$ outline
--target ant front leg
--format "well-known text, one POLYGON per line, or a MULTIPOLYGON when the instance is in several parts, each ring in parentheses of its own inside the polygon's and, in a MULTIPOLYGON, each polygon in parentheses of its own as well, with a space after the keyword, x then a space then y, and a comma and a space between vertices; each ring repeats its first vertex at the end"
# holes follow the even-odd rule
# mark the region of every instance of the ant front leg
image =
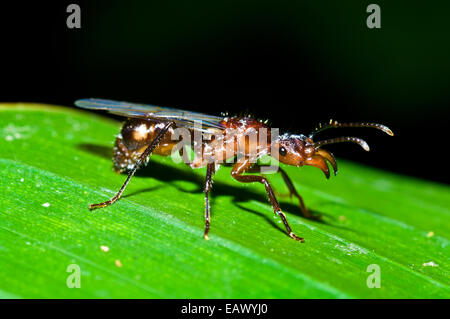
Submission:
POLYGON ((285 171, 280 167, 278 167, 278 169, 282 176, 285 183, 289 190, 289 193, 290 197, 294 196, 298 199, 301 210, 304 216, 309 219, 320 219, 322 215, 318 215, 316 216, 311 214, 307 209, 302 198, 298 193, 296 190, 294 185, 289 177, 285 171))
POLYGON ((205 223, 204 238, 209 241, 208 231, 209 233, 210 223, 210 212, 209 197, 209 193, 212 186, 212 177, 215 172, 215 164, 213 163, 208 163, 206 176, 204 194, 205 192, 205 223))
POLYGON ((235 164, 232 169, 231 173, 232 177, 238 181, 243 183, 247 183, 258 182, 264 184, 266 191, 275 214, 280 217, 290 237, 297 241, 304 242, 304 239, 295 235, 287 221, 285 214, 281 210, 280 206, 268 181, 265 177, 257 175, 243 175, 245 172, 250 170, 253 164, 248 157, 242 161, 235 164))
POLYGON ((130 171, 124 183, 116 195, 109 200, 105 202, 96 204, 92 204, 88 207, 91 209, 102 208, 110 205, 117 201, 120 198, 129 182, 134 175, 136 171, 143 162, 151 155, 153 151, 158 145, 161 140, 169 129, 174 123, 169 121, 163 128, 154 139, 141 155, 138 160, 130 171))
MULTIPOLYGON (((296 190, 295 187, 293 183, 285 171, 280 167, 278 167, 278 170, 281 174, 285 183, 288 188, 290 197, 294 196, 298 199, 301 211, 302 211, 303 216, 309 219, 316 220, 321 218, 321 214, 316 216, 311 214, 306 207, 302 198, 296 190)), ((251 172, 260 172, 261 167, 265 167, 263 166, 270 167, 266 165, 259 165, 251 168, 252 169, 247 172, 253 171, 251 172)))

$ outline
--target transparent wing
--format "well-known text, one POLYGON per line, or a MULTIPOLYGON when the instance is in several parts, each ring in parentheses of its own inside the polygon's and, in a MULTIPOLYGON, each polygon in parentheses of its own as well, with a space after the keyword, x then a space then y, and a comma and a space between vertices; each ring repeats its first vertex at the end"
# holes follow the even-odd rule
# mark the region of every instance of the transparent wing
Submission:
POLYGON ((178 109, 144 104, 139 104, 109 100, 97 99, 90 99, 81 99, 76 101, 75 105, 81 108, 97 110, 104 110, 110 113, 127 117, 154 119, 160 121, 173 121, 180 127, 184 127, 210 133, 219 133, 225 128, 221 125, 222 117, 214 116, 196 112, 192 112, 178 109))

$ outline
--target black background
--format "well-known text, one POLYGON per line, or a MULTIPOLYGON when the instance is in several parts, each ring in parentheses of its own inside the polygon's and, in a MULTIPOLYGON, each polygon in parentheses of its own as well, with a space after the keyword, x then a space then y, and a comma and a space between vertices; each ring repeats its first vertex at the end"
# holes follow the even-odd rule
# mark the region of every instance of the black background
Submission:
MULTIPOLYGON (((369 30, 365 25, 365 3, 358 4, 352 11, 341 12, 318 1, 316 13, 330 12, 335 22, 299 9, 299 20, 292 16, 290 5, 285 2, 249 2, 241 8, 238 2, 219 3, 170 1, 163 4, 139 1, 77 1, 82 10, 82 29, 70 29, 66 27, 68 1, 48 2, 19 2, 0 4, 1 66, 1 79, 0 101, 24 101, 73 106, 74 99, 96 97, 162 105, 216 114, 227 112, 232 115, 247 111, 262 119, 270 119, 273 126, 296 133, 307 133, 319 123, 332 118, 341 121, 362 121, 379 122, 387 125, 397 134, 393 138, 371 129, 332 130, 322 134, 323 138, 350 134, 366 138, 373 151, 367 153, 355 145, 338 144, 328 147, 335 155, 387 170, 448 183, 446 147, 450 96, 448 85, 448 66, 431 61, 434 51, 448 58, 448 38, 436 38, 425 46, 412 36, 412 43, 429 54, 402 65, 402 59, 409 60, 408 47, 400 56, 398 63, 406 77, 396 79, 391 76, 397 62, 386 60, 397 51, 389 45, 395 42, 395 14, 402 14, 401 6, 387 11, 381 30, 369 30), (327 49, 335 31, 338 35, 354 32, 354 41, 336 41, 338 49, 347 46, 338 53, 327 49), (363 37, 372 37, 385 47, 360 47, 363 37), (346 57, 347 53, 363 56, 367 64, 346 57), (432 91, 438 82, 439 91, 432 91), (390 54, 379 54, 383 49, 390 54), (355 64, 361 72, 355 72, 355 64)), ((445 19, 441 25, 427 26, 420 39, 436 34, 435 29, 446 25, 445 19)), ((418 27, 405 32, 420 32, 418 27)), ((425 8, 414 8, 416 14, 425 8)))

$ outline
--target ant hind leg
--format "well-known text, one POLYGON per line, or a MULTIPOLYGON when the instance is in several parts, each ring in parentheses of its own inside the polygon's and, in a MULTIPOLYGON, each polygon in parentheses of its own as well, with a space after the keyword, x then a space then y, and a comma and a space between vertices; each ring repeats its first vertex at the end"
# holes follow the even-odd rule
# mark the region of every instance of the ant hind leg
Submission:
POLYGON ((174 123, 172 122, 167 123, 141 155, 138 160, 130 171, 125 182, 115 196, 108 200, 102 203, 95 204, 91 204, 89 207, 91 210, 108 206, 116 202, 121 196, 129 182, 141 164, 145 161, 147 157, 151 155, 152 152, 156 147, 169 129, 174 123))

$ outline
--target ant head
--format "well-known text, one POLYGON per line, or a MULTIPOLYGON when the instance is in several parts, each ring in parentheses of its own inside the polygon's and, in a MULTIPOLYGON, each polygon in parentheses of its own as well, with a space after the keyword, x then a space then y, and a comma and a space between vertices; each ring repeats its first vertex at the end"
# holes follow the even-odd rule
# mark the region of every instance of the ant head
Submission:
POLYGON ((278 150, 277 154, 271 154, 281 162, 290 165, 297 166, 310 165, 318 168, 322 170, 328 179, 330 175, 328 161, 333 168, 334 174, 337 175, 337 165, 333 154, 321 148, 324 145, 346 142, 351 142, 360 145, 364 150, 369 151, 369 145, 363 140, 356 137, 343 137, 335 138, 314 142, 312 138, 318 133, 325 130, 333 128, 352 127, 350 128, 361 127, 368 127, 380 130, 391 136, 395 135, 390 129, 384 125, 373 123, 340 123, 330 120, 329 124, 321 125, 310 134, 308 136, 284 134, 277 139, 275 146, 278 150))
POLYGON ((295 135, 285 134, 280 136, 275 147, 278 148, 278 160, 283 163, 294 166, 301 166, 304 161, 305 160, 313 155, 315 151, 314 146, 312 140, 302 135, 295 135))
POLYGON ((335 175, 337 172, 337 165, 334 157, 331 153, 316 146, 311 138, 303 135, 297 135, 285 134, 280 136, 275 145, 278 150, 277 154, 273 154, 276 159, 285 164, 299 167, 305 165, 309 165, 317 167, 323 171, 327 178, 329 178, 330 174, 327 161, 332 165, 335 175))

